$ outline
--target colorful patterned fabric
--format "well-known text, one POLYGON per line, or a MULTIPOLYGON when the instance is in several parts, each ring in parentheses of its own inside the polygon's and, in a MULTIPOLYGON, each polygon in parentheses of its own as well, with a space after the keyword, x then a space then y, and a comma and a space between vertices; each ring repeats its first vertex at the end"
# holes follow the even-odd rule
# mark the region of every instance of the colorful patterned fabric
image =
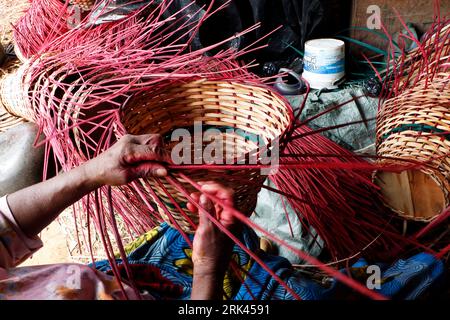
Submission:
MULTIPOLYGON (((424 296, 431 287, 435 286, 439 286, 443 279, 445 270, 443 262, 438 260, 432 255, 425 253, 420 253, 406 260, 400 259, 390 266, 385 264, 377 264, 382 272, 379 283, 381 288, 376 290, 385 296, 401 300, 414 300, 424 296)), ((360 259, 351 269, 352 275, 356 278, 363 282, 367 281, 367 269, 369 265, 364 259, 360 259)))
MULTIPOLYGON (((111 274, 111 269, 107 261, 96 263, 97 270, 81 264, 61 264, 18 268, 17 265, 42 246, 42 242, 36 237, 30 239, 23 234, 10 211, 5 198, 0 198, 0 299, 123 299, 122 286, 129 298, 137 298, 132 288, 126 284, 118 282, 111 274)), ((166 224, 159 227, 145 234, 126 248, 135 283, 147 299, 190 299, 192 284, 192 251, 180 233, 166 224)), ((405 260, 399 260, 392 265, 369 265, 363 258, 346 271, 362 283, 371 283, 379 293, 394 299, 418 299, 439 283, 444 274, 444 264, 428 254, 422 253, 405 260), (379 272, 378 280, 371 271, 375 267, 379 272)), ((239 300, 280 300, 293 299, 292 295, 265 270, 251 259, 241 248, 234 246, 232 257, 232 268, 227 272, 224 282, 224 299, 239 300)), ((294 270, 287 259, 277 256, 271 256, 259 250, 259 237, 250 229, 244 228, 239 239, 252 251, 259 255, 268 267, 304 300, 343 299, 354 298, 354 293, 332 279, 328 281, 316 280, 309 276, 294 270)), ((126 279, 125 268, 118 258, 120 274, 126 279)))
MULTIPOLYGON (((4 196, 0 201, 0 300, 27 300, 31 299, 44 300, 107 300, 124 298, 122 286, 128 298, 137 298, 133 289, 125 284, 119 283, 116 278, 84 265, 72 263, 23 267, 16 266, 29 257, 43 245, 38 237, 29 238, 23 233, 14 218, 4 196)), ((152 295, 144 294, 143 299, 153 299, 152 295)), ((146 275, 146 279, 151 279, 146 275)))
MULTIPOLYGON (((157 272, 157 281, 165 285, 152 285, 146 284, 145 290, 158 299, 189 299, 192 287, 192 251, 180 233, 165 223, 140 238, 131 245, 126 248, 129 262, 133 269, 138 268, 142 277, 144 269, 148 268, 147 272, 157 272)), ((380 274, 379 280, 374 282, 374 290, 390 298, 397 299, 416 299, 439 282, 443 275, 444 269, 443 263, 428 254, 422 253, 405 260, 399 260, 391 266, 377 265, 380 274)), ((253 261, 240 247, 234 246, 232 257, 233 263, 226 275, 224 282, 224 299, 237 300, 288 300, 293 299, 292 295, 258 264, 253 261)), ((267 254, 259 250, 259 239, 251 229, 245 227, 239 239, 252 251, 258 254, 261 259, 291 288, 304 300, 345 299, 351 298, 353 293, 344 286, 331 279, 324 281, 315 280, 298 271, 294 270, 289 262, 284 258, 267 254)), ((363 283, 367 283, 373 276, 366 261, 362 259, 348 269, 341 272, 351 272, 352 276, 363 283)), ((110 272, 110 267, 107 261, 96 263, 98 269, 105 272, 110 272)), ((122 260, 116 259, 119 264, 122 260)))

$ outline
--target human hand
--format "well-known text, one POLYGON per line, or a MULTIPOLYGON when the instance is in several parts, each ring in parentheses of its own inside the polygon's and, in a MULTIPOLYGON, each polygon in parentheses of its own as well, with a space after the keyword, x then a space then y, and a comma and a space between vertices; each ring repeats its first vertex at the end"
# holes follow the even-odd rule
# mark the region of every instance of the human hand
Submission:
MULTIPOLYGON (((203 210, 198 210, 196 206, 189 202, 187 206, 190 211, 199 214, 199 224, 194 237, 192 259, 194 266, 194 276, 204 276, 223 277, 228 267, 232 252, 233 244, 232 240, 217 227, 214 224, 203 210)), ((224 187, 216 182, 204 182, 200 183, 202 193, 194 193, 190 196, 220 222, 225 228, 233 233, 237 232, 239 228, 239 224, 231 211, 218 204, 214 204, 205 194, 210 194, 222 200, 228 205, 233 206, 233 190, 224 187)))
POLYGON ((85 170, 88 177, 100 185, 118 186, 126 184, 138 178, 152 176, 159 177, 163 177, 167 175, 167 170, 162 163, 169 161, 169 156, 164 153, 163 146, 163 141, 161 136, 156 134, 149 134, 145 135, 125 135, 109 149, 95 158, 85 163, 85 170))

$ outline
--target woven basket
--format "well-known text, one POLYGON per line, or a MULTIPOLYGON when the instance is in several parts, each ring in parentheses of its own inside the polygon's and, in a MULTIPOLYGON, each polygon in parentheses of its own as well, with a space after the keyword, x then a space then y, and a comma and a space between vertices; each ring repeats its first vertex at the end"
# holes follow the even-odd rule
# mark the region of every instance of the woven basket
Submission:
POLYGON ((411 220, 428 222, 435 218, 449 205, 450 179, 450 126, 450 79, 448 73, 442 73, 435 76, 432 81, 424 78, 418 85, 385 102, 380 110, 378 117, 377 142, 377 156, 390 157, 418 161, 426 164, 422 170, 409 170, 399 173, 377 172, 375 181, 381 188, 386 204, 403 217, 411 220))
POLYGON ((19 46, 15 44, 15 41, 14 44, 14 53, 16 56, 22 63, 26 63, 28 60, 24 55, 21 50, 19 46))
MULTIPOLYGON (((4 98, 1 97, 5 95, 5 100, 10 100, 8 98, 11 94, 11 92, 3 93, 2 85, 6 77, 8 77, 16 72, 20 66, 17 60, 8 60, 5 64, 0 70, 0 132, 3 132, 17 125, 25 122, 25 120, 21 117, 16 116, 10 113, 5 105, 4 98)), ((16 88, 13 90, 15 91, 18 89, 16 88)))
POLYGON ((4 49, 1 43, 0 44, 0 68, 6 59, 6 54, 4 49))
MULTIPOLYGON (((20 117, 28 121, 32 121, 35 117, 35 111, 33 108, 47 107, 55 103, 55 99, 58 99, 57 118, 58 119, 57 125, 63 122, 69 122, 69 116, 76 119, 79 115, 80 107, 87 99, 90 91, 86 89, 87 85, 81 83, 82 81, 81 77, 75 77, 68 75, 63 66, 54 65, 53 68, 41 73, 32 81, 30 81, 30 71, 34 66, 27 63, 22 65, 12 72, 4 76, 0 81, 0 102, 9 113, 15 116, 20 117), (47 92, 47 94, 40 94, 37 99, 33 94, 47 92), (65 83, 65 91, 59 88, 65 83)), ((38 64, 39 60, 32 62, 38 64)), ((72 130, 76 133, 76 128, 72 130)))
MULTIPOLYGON (((123 109, 122 122, 128 133, 137 134, 157 133, 163 135, 170 150, 179 142, 171 143, 171 134, 177 129, 191 130, 195 123, 201 122, 203 129, 213 128, 218 130, 226 142, 226 147, 236 152, 233 157, 242 152, 248 152, 258 148, 253 139, 244 139, 241 134, 260 138, 267 144, 281 136, 292 120, 292 112, 288 103, 268 89, 251 85, 220 81, 200 80, 181 85, 173 86, 154 92, 149 92, 131 99, 123 109)), ((182 172, 195 181, 216 181, 233 189, 235 193, 235 204, 236 208, 247 215, 251 215, 256 205, 257 196, 266 177, 262 175, 260 170, 235 170, 227 172, 220 170, 215 171, 211 170, 186 170, 182 172)), ((191 233, 195 232, 195 226, 181 215, 167 196, 163 189, 151 178, 150 185, 166 206, 168 210, 179 226, 186 232, 191 233)), ((166 179, 162 179, 164 186, 182 208, 186 208, 187 200, 182 193, 169 184, 166 179)), ((188 192, 195 192, 195 189, 175 172, 174 176, 188 192)), ((185 209, 186 213, 195 225, 198 221, 198 216, 185 209)), ((159 206, 159 211, 164 220, 173 225, 163 209, 159 206)), ((202 152, 207 147, 209 143, 202 143, 202 152)), ((223 157, 225 163, 229 162, 230 157, 223 157)), ((192 150, 196 149, 193 140, 191 140, 192 150)))
MULTIPOLYGON (((402 63, 402 76, 399 81, 398 87, 408 87, 414 85, 416 80, 427 76, 427 74, 420 71, 425 64, 429 70, 438 67, 443 73, 448 68, 446 65, 450 52, 450 28, 449 19, 445 22, 443 21, 434 28, 434 33, 430 29, 430 34, 422 43, 422 49, 417 47, 406 54, 405 59, 402 63), (424 59, 423 52, 427 52, 427 60, 424 59)), ((391 61, 392 64, 396 65, 394 61, 391 61)))
POLYGON ((22 118, 16 117, 10 114, 0 105, 0 133, 2 133, 15 126, 25 122, 22 118))
POLYGON ((26 69, 25 65, 23 65, 14 72, 7 75, 0 80, 0 102, 6 110, 9 113, 15 116, 20 117, 28 121, 33 121, 33 113, 28 108, 26 103, 29 85, 25 78, 25 73, 26 69))
POLYGON ((79 6, 83 11, 88 11, 92 9, 95 4, 96 0, 70 0, 70 4, 79 6))

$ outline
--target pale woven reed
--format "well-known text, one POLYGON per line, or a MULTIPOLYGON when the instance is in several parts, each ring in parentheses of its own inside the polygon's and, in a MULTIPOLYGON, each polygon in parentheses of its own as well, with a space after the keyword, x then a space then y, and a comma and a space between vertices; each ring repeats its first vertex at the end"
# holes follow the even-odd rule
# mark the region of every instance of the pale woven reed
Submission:
POLYGON ((400 87, 412 85, 416 81, 428 76, 421 68, 426 64, 426 68, 429 70, 433 70, 434 68, 438 68, 437 72, 444 72, 448 68, 445 62, 448 61, 450 53, 450 24, 445 25, 441 24, 436 26, 436 30, 422 43, 422 49, 418 48, 418 47, 410 51, 405 57, 405 59, 402 64, 403 76, 399 80, 398 86, 400 87), (426 52, 428 62, 427 64, 422 53, 426 52))
POLYGON ((91 10, 95 4, 96 1, 94 0, 70 0, 70 2, 72 5, 76 5, 80 7, 82 10, 87 11, 91 10))
POLYGON ((15 44, 14 40, 13 38, 14 48, 14 53, 19 60, 23 63, 26 63, 28 60, 24 55, 20 49, 20 47, 15 44))
POLYGON ((4 62, 6 58, 6 54, 4 49, 1 43, 0 44, 0 68, 4 62))
POLYGON ((28 121, 33 121, 34 117, 32 112, 27 105, 29 83, 25 78, 25 73, 26 69, 25 65, 23 65, 14 72, 7 75, 2 79, 0 81, 0 102, 6 110, 9 113, 15 116, 20 117, 28 121))
MULTIPOLYGON (((23 118, 10 114, 5 107, 2 97, 3 93, 0 90, 0 133, 26 121, 23 118)), ((20 66, 17 60, 9 59, 5 64, 0 70, 0 89, 2 86, 3 80, 11 74, 15 73, 20 66)))
MULTIPOLYGON (((385 102, 380 110, 378 117, 377 142, 377 156, 391 157, 416 161, 426 163, 426 167, 420 170, 433 179, 442 190, 445 197, 445 207, 449 206, 450 178, 450 89, 450 76, 447 72, 436 75, 431 83, 426 83, 427 79, 421 80, 418 85, 385 102)), ((436 217, 427 219, 415 217, 396 208, 392 208, 395 212, 408 219, 423 221, 428 221, 436 217)))
MULTIPOLYGON (((40 73, 31 81, 31 75, 29 70, 34 68, 35 64, 39 64, 39 60, 35 60, 31 66, 29 63, 21 65, 18 69, 4 77, 3 81, 0 81, 0 102, 2 102, 6 110, 11 114, 25 119, 32 122, 35 118, 35 111, 42 112, 49 115, 49 110, 53 110, 53 115, 56 116, 57 124, 63 126, 72 121, 78 117, 82 106, 88 98, 91 90, 88 90, 88 85, 83 83, 81 77, 75 77, 68 75, 63 65, 54 65, 53 68, 40 73), (62 85, 64 85, 64 90, 60 90, 62 85)), ((76 138, 78 129, 74 128, 73 131, 76 138)), ((81 141, 75 139, 78 143, 81 141)))
MULTIPOLYGON (((173 86, 156 92, 149 92, 136 97, 129 101, 122 113, 122 122, 129 134, 138 134, 159 133, 170 142, 170 135, 175 129, 182 128, 188 129, 192 128, 195 122, 201 122, 204 127, 223 128, 239 129, 248 134, 257 136, 268 143, 279 137, 292 122, 289 104, 269 89, 251 85, 222 81, 212 81, 200 80, 185 84, 173 86)), ((182 171, 194 181, 217 181, 235 191, 235 207, 246 215, 251 215, 256 205, 257 196, 266 177, 262 175, 260 170, 226 171, 226 178, 223 171, 202 170, 182 171)), ((150 179, 150 184, 180 227, 186 232, 193 233, 195 229, 175 207, 164 191, 155 180, 150 179)), ((238 152, 248 152, 257 148, 255 142, 243 138, 238 133, 222 132, 223 137, 227 136, 227 145, 238 152)), ((188 201, 181 192, 168 183, 166 179, 162 179, 162 183, 172 196, 183 209, 188 201)), ((196 191, 192 186, 181 178, 175 171, 174 176, 189 193, 196 191)), ((159 207, 159 211, 164 220, 173 225, 163 208, 159 207)), ((197 215, 185 210, 190 219, 197 225, 198 219, 197 215)), ((175 144, 168 145, 170 151, 175 144)), ((207 143, 203 143, 202 148, 206 147, 207 143)))
POLYGON ((0 133, 4 132, 11 128, 16 126, 22 123, 24 123, 24 121, 22 118, 16 117, 10 114, 0 105, 0 133))
MULTIPOLYGON (((76 203, 75 207, 77 210, 75 216, 73 211, 74 207, 71 206, 64 210, 58 218, 59 225, 65 237, 68 250, 68 254, 73 262, 87 264, 92 262, 91 255, 91 249, 92 247, 92 253, 96 261, 106 260, 107 258, 101 236, 96 232, 95 228, 90 228, 89 232, 92 246, 91 248, 89 242, 87 223, 87 212, 79 207, 80 203, 76 203)), ((129 245, 133 240, 141 235, 134 234, 130 235, 129 231, 126 227, 124 222, 120 215, 116 214, 115 217, 122 244, 125 246, 129 245)), ((109 227, 106 231, 111 242, 115 252, 119 252, 118 245, 111 229, 109 227)))

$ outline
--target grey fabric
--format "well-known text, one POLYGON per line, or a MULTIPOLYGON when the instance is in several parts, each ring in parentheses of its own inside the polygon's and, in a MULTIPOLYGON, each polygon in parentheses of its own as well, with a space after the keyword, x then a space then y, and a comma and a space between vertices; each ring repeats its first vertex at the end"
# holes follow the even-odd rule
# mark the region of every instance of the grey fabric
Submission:
MULTIPOLYGON (((328 131, 323 132, 323 135, 334 141, 347 149, 354 151, 366 148, 374 144, 376 131, 376 122, 373 120, 376 116, 378 108, 378 99, 365 96, 363 89, 357 85, 339 90, 327 92, 313 91, 308 97, 308 101, 300 118, 302 120, 308 119, 331 107, 344 103, 358 97, 357 102, 351 102, 331 112, 325 114, 311 121, 308 126, 313 129, 319 129, 357 121, 372 119, 372 120, 367 122, 367 128, 363 123, 351 125, 328 131), (364 113, 364 119, 361 114, 364 113)), ((294 109, 298 109, 303 99, 303 96, 292 96, 287 98, 289 99, 294 109)))
MULTIPOLYGON (((319 256, 323 242, 320 240, 315 244, 313 236, 306 234, 296 214, 289 205, 285 198, 264 188, 259 194, 257 206, 252 220, 265 229, 283 239, 293 246, 308 253, 313 256, 319 256), (295 237, 291 235, 288 221, 286 216, 286 211, 292 225, 295 237), (281 199, 282 197, 286 206, 285 212, 281 199)), ((375 121, 370 121, 367 125, 359 124, 349 126, 322 133, 327 137, 347 149, 366 154, 375 154, 375 121)), ((358 99, 359 108, 355 101, 343 107, 319 117, 308 124, 311 128, 318 129, 356 121, 362 120, 361 111, 367 119, 374 118, 377 112, 378 104, 378 99, 366 97, 358 99)), ((350 100, 354 97, 363 96, 363 89, 358 86, 330 92, 323 92, 313 91, 309 96, 301 120, 307 119, 333 106, 350 100)), ((304 262, 288 249, 277 246, 280 255, 288 259, 291 263, 300 264, 304 262)), ((303 96, 288 96, 294 110, 298 110, 302 100, 303 96)), ((274 188, 269 180, 265 183, 274 188)))
MULTIPOLYGON (((286 207, 286 212, 281 199, 285 197, 266 189, 263 189, 258 196, 258 200, 257 207, 251 219, 261 227, 285 241, 289 244, 296 248, 306 252, 310 255, 314 256, 318 256, 322 249, 323 243, 320 239, 316 241, 314 239, 315 233, 313 230, 309 233, 305 232, 296 214, 285 199, 283 200, 286 207), (289 225, 289 221, 292 228, 292 233, 289 225)), ((296 264, 304 262, 299 257, 290 250, 282 246, 276 245, 278 250, 278 254, 286 258, 292 263, 296 264)), ((265 184, 273 188, 276 186, 268 179, 265 184)), ((257 231, 256 231, 259 236, 265 236, 257 231)))
POLYGON ((25 123, 16 126, 0 134, 0 196, 8 194, 39 182, 42 180, 43 165, 44 157, 44 148, 34 148, 33 145, 37 133, 37 129, 35 125, 29 123, 25 123))

